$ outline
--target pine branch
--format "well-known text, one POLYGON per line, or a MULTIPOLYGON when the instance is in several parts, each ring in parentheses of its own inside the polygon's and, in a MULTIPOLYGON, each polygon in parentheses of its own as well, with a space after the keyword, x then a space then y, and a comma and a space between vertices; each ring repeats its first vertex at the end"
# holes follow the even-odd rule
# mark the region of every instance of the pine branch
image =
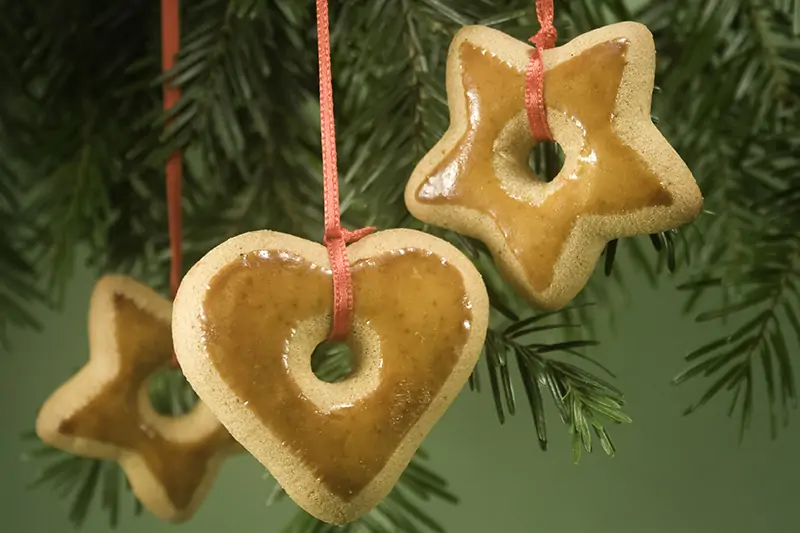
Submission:
MULTIPOLYGON (((10 344, 8 332, 11 327, 29 327, 38 329, 41 324, 29 307, 33 304, 47 302, 46 296, 39 288, 37 274, 30 259, 25 252, 30 242, 25 237, 27 230, 25 221, 17 216, 19 189, 16 173, 0 161, 0 347, 8 348, 10 344)), ((5 156, 0 149, 0 160, 5 156)))
MULTIPOLYGON (((104 249, 113 215, 109 206, 110 192, 119 184, 129 184, 130 175, 120 157, 120 146, 129 142, 130 133, 119 126, 130 122, 130 116, 140 114, 142 99, 120 98, 114 93, 126 76, 124 66, 144 49, 143 40, 149 34, 139 30, 153 12, 140 2, 128 3, 124 9, 111 3, 100 8, 56 0, 43 4, 24 4, 10 10, 12 23, 21 29, 16 40, 8 43, 15 73, 13 91, 5 94, 1 107, 3 121, 9 121, 14 127, 0 133, 0 145, 12 151, 28 190, 24 201, 14 215, 21 218, 36 232, 32 256, 56 294, 62 289, 74 261, 74 252, 82 241, 90 244, 91 261, 100 264, 104 262, 104 249)), ((128 234, 137 227, 128 223, 128 234)))
MULTIPOLYGON (((733 394, 729 414, 739 411, 741 437, 753 417, 755 376, 760 365, 766 387, 771 435, 777 436, 778 417, 784 426, 789 420, 789 410, 797 405, 795 377, 784 327, 788 326, 800 336, 800 323, 796 319, 800 292, 796 283, 800 245, 796 232, 800 211, 792 200, 794 169, 784 161, 770 157, 769 152, 748 140, 737 153, 741 159, 739 169, 753 178, 748 182, 725 179, 715 196, 727 204, 721 215, 712 218, 707 241, 702 251, 703 266, 692 281, 682 287, 691 293, 687 308, 692 309, 702 296, 714 291, 722 297, 722 307, 697 314, 697 322, 719 321, 731 333, 703 346, 686 356, 692 365, 674 379, 675 384, 701 377, 714 379, 705 394, 685 412, 691 413, 724 392, 733 394)), ((775 139, 774 149, 785 149, 781 144, 792 146, 798 142, 791 139, 775 139)))
MULTIPOLYGON (((36 286, 36 277, 32 266, 22 257, 22 253, 12 248, 11 238, 3 233, 0 237, 0 263, 4 273, 0 286, 0 347, 10 349, 10 340, 8 335, 10 328, 27 328, 40 329, 41 323, 30 309, 31 304, 35 301, 41 301, 45 299, 43 295, 36 286), (26 295, 31 296, 33 300, 25 299, 26 295)), ((3 221, 0 217, 0 225, 3 221)))
MULTIPOLYGON (((742 437, 752 418, 754 403, 753 397, 755 369, 760 363, 766 385, 771 435, 777 436, 778 411, 782 425, 788 424, 790 408, 797 408, 796 382, 782 323, 786 321, 796 334, 800 332, 800 323, 797 319, 798 292, 797 279, 799 250, 795 248, 790 251, 788 257, 783 257, 782 250, 771 251, 774 261, 772 267, 754 268, 737 279, 737 285, 747 285, 748 289, 723 307, 702 313, 695 318, 699 322, 736 319, 737 326, 732 333, 699 348, 685 357, 692 365, 674 378, 673 383, 679 384, 697 376, 716 379, 699 401, 687 408, 684 414, 690 414, 723 392, 733 393, 729 413, 733 414, 738 407, 740 415, 740 432, 742 437)), ((724 280, 711 278, 687 285, 688 289, 721 285, 724 280)))
MULTIPOLYGON (((540 447, 545 451, 548 442, 542 388, 548 392, 573 440, 573 456, 575 463, 579 461, 582 449, 592 451, 592 432, 596 436, 605 452, 611 456, 616 452, 604 425, 608 422, 628 423, 631 419, 621 411, 624 404, 622 392, 596 376, 573 364, 552 357, 560 353, 588 362, 613 377, 610 371, 577 350, 599 344, 591 340, 570 340, 552 343, 536 342, 536 338, 544 332, 579 327, 568 323, 550 323, 548 319, 564 315, 562 311, 537 314, 513 322, 501 330, 493 328, 488 332, 484 353, 490 386, 500 424, 504 423, 506 414, 516 414, 516 393, 511 379, 510 360, 514 359, 521 377, 536 429, 540 447)), ((472 389, 479 388, 480 376, 477 367, 470 381, 472 389)))
POLYGON ((557 3, 556 10, 558 28, 566 28, 566 36, 570 39, 578 35, 599 27, 620 21, 634 19, 625 2, 621 0, 573 1, 563 0, 557 3))
POLYGON ((800 56, 793 31, 792 3, 767 0, 742 0, 738 1, 687 2, 678 7, 654 2, 647 3, 639 15, 655 34, 659 55, 658 83, 662 88, 653 102, 662 128, 692 169, 705 194, 707 212, 696 224, 704 239, 696 241, 692 281, 684 285, 688 295, 686 309, 691 310, 714 293, 722 298, 722 307, 699 314, 698 321, 718 321, 731 333, 689 354, 692 365, 676 378, 676 383, 703 376, 713 379, 706 393, 686 411, 690 413, 725 391, 733 394, 731 412, 739 410, 741 431, 747 427, 753 411, 756 365, 763 366, 772 430, 775 434, 778 409, 784 422, 788 407, 794 403, 794 381, 784 326, 797 331, 789 316, 798 302, 792 279, 798 244, 792 237, 799 219, 790 199, 797 178, 799 125, 795 118, 800 109, 800 56))
MULTIPOLYGON (((722 307, 701 313, 695 319, 700 322, 718 321, 725 325, 732 323, 736 326, 729 335, 700 347, 686 357, 693 364, 674 379, 677 384, 701 376, 716 379, 698 402, 687 409, 687 415, 725 391, 733 393, 730 414, 739 408, 741 435, 747 427, 752 417, 755 366, 761 363, 770 413, 770 431, 774 437, 777 433, 777 410, 783 424, 788 423, 789 409, 797 406, 795 378, 784 330, 787 325, 800 336, 800 323, 796 320, 800 291, 797 284, 798 260, 800 245, 795 229, 800 217, 800 210, 783 194, 792 188, 779 180, 772 182, 762 181, 747 186, 751 201, 740 207, 739 183, 729 183, 720 192, 732 205, 712 227, 711 238, 703 251, 707 263, 694 280, 683 287, 692 293, 689 302, 692 308, 700 297, 710 291, 718 292, 724 301, 722 307), (716 238, 731 230, 734 235, 728 239, 716 238), (777 396, 780 391, 780 406, 777 396)), ((750 156, 749 151, 742 154, 746 162, 750 156)))

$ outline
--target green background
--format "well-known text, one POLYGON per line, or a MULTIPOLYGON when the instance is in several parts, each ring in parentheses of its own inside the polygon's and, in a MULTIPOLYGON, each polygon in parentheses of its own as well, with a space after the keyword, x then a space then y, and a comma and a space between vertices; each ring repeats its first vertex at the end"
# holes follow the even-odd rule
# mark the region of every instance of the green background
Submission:
MULTIPOLYGON (((800 422, 796 418, 774 443, 768 436, 763 391, 758 390, 755 424, 740 446, 736 422, 727 418, 725 402, 718 402, 688 418, 680 414, 706 383, 674 388, 668 382, 682 367, 682 355, 721 332, 704 329, 681 314, 682 297, 667 278, 658 291, 650 287, 643 278, 627 276, 623 290, 614 288, 615 329, 606 326, 609 305, 594 310, 602 345, 589 352, 617 372, 616 384, 625 391, 634 425, 610 428, 619 453, 611 459, 598 450, 573 466, 569 441, 557 418, 550 413, 551 447, 547 453, 539 452, 527 405, 503 427, 497 423, 490 394, 464 391, 425 441, 437 470, 445 475, 462 499, 460 506, 437 504, 433 510, 450 532, 645 533, 676 532, 791 533, 800 531, 800 465, 798 461, 800 422)), ((56 533, 69 530, 67 503, 46 489, 26 490, 41 465, 21 460, 25 449, 17 435, 32 428, 39 404, 87 358, 86 315, 93 278, 79 268, 69 287, 65 309, 58 313, 42 311, 43 331, 12 333, 13 351, 0 356, 0 408, 2 427, 0 446, 0 513, 3 533, 56 533)), ((243 455, 225 464, 207 500, 192 521, 178 527, 163 524, 151 516, 132 518, 128 504, 119 532, 277 532, 295 510, 290 501, 268 508, 264 505, 272 484, 256 461, 243 455)), ((83 530, 91 533, 108 531, 104 515, 95 512, 83 530)))

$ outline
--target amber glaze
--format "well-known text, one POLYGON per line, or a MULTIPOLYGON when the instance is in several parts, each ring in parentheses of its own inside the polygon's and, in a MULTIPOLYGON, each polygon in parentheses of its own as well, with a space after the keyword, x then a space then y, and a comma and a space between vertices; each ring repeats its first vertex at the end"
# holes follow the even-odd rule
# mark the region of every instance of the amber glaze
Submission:
POLYGON ((532 138, 528 149, 510 153, 496 153, 495 141, 505 126, 524 110, 525 74, 486 51, 466 42, 459 49, 467 110, 467 131, 450 153, 446 154, 431 174, 416 191, 416 200, 424 204, 445 204, 466 207, 489 216, 504 236, 507 244, 524 268, 526 276, 534 290, 545 291, 552 282, 555 264, 576 220, 586 214, 605 215, 622 214, 646 207, 671 205, 672 199, 657 177, 635 151, 620 140, 614 132, 614 107, 626 61, 628 41, 619 39, 597 45, 545 72, 544 86, 545 100, 549 108, 562 112, 581 130, 581 146, 565 148, 568 157, 577 157, 577 166, 568 176, 563 172, 551 183, 542 183, 532 174, 527 165, 528 150, 535 144, 532 138), (513 158, 521 178, 547 192, 538 203, 514 197, 496 174, 493 164, 493 157, 513 158))
POLYGON ((140 454, 155 477, 159 480, 176 509, 182 509, 188 506, 205 473, 208 460, 223 446, 232 445, 232 439, 222 427, 206 439, 196 443, 179 443, 168 441, 142 419, 138 407, 139 395, 151 375, 168 364, 172 356, 172 342, 169 322, 164 322, 139 308, 134 302, 117 293, 114 297, 116 340, 119 352, 119 372, 90 403, 62 422, 59 429, 63 434, 109 444, 140 454))
MULTIPOLYGON (((379 385, 356 400, 324 410, 305 396, 289 370, 287 345, 304 340, 295 338, 298 325, 331 312, 332 286, 330 271, 289 253, 272 251, 251 252, 223 268, 211 281, 203 306, 205 351, 223 380, 257 418, 314 473, 322 484, 344 501, 350 501, 379 473, 404 437, 433 400, 452 371, 468 337, 472 316, 460 270, 436 255, 422 250, 404 249, 353 263, 354 321, 366 325, 379 340, 379 385)), ((352 336, 347 342, 358 359, 363 350, 352 336)))

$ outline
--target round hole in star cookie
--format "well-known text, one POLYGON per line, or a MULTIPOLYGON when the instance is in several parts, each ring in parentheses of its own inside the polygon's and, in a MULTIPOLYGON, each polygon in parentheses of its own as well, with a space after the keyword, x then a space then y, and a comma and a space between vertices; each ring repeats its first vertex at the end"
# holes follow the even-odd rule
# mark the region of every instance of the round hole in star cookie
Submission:
POLYGON ((199 399, 179 369, 163 369, 151 375, 147 382, 149 400, 154 411, 160 415, 177 417, 186 414, 193 409, 199 399))
POLYGON ((537 179, 544 182, 550 182, 556 177, 563 167, 565 158, 564 152, 560 145, 554 141, 543 141, 536 144, 530 151, 528 161, 529 168, 537 179))
POLYGON ((327 383, 335 383, 343 380, 351 375, 356 365, 356 357, 347 345, 343 343, 325 341, 317 346, 311 357, 311 369, 315 376, 320 380, 327 383))

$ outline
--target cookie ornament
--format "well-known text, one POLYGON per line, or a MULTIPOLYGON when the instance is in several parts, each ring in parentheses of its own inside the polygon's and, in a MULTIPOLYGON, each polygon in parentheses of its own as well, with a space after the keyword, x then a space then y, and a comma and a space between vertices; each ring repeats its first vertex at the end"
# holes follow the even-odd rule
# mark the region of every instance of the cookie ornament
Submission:
POLYGON ((171 302, 149 288, 128 277, 108 276, 98 281, 92 296, 89 315, 90 361, 44 403, 36 422, 36 432, 44 443, 79 456, 117 461, 125 472, 134 493, 147 509, 163 520, 178 522, 190 517, 204 498, 222 460, 240 448, 207 407, 200 402, 186 415, 175 417, 159 415, 149 401, 148 380, 156 372, 168 366, 172 360, 171 317, 171 302))
POLYGON ((240 235, 214 248, 188 272, 177 294, 173 316, 174 346, 182 369, 196 391, 235 438, 269 470, 290 497, 312 515, 325 522, 344 525, 366 513, 391 490, 429 430, 454 399, 473 370, 482 349, 488 321, 488 297, 480 275, 471 262, 450 244, 424 233, 401 229, 369 234, 373 228, 351 232, 340 227, 326 0, 317 0, 325 210, 325 246, 293 236, 264 230, 240 235), (326 338, 347 343, 355 357, 354 371, 341 382, 321 382, 311 370, 311 354, 326 338))
POLYGON ((418 165, 406 187, 406 207, 420 220, 478 238, 488 246, 503 276, 529 301, 544 308, 560 308, 574 298, 586 284, 607 242, 616 238, 669 230, 695 219, 702 207, 702 196, 689 169, 652 123, 650 112, 656 55, 652 36, 645 26, 627 21, 591 31, 558 48, 552 48, 556 37, 552 22, 552 0, 539 0, 537 8, 543 29, 534 39, 536 49, 498 31, 480 26, 462 28, 451 43, 447 66, 447 92, 452 123, 444 136, 418 165), (539 140, 558 141, 566 156, 563 168, 551 183, 538 179, 528 167, 529 152, 539 140))
POLYGON ((357 359, 354 372, 343 382, 325 383, 311 372, 310 355, 329 335, 334 304, 332 273, 325 246, 288 235, 263 231, 236 236, 213 250, 188 272, 175 302, 174 343, 182 369, 196 391, 237 440, 266 467, 292 499, 320 520, 343 525, 368 511, 390 491, 425 435, 457 395, 472 371, 481 350, 487 325, 488 301, 482 281, 471 262, 449 244, 426 234, 409 230, 388 230, 366 237, 348 248, 353 288, 352 324, 345 340, 357 359))

